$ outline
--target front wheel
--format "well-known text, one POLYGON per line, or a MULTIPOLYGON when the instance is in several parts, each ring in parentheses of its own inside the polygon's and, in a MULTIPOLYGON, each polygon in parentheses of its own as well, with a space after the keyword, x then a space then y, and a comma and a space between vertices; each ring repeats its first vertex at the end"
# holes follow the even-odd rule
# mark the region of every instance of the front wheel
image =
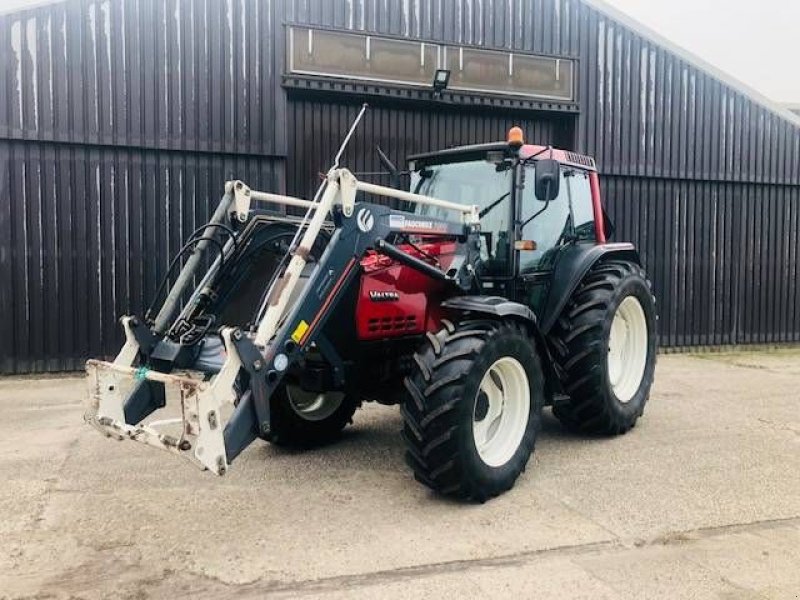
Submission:
POLYGON ((352 422, 352 418, 360 403, 354 396, 340 392, 312 392, 303 390, 298 384, 286 383, 277 388, 270 399, 271 421, 271 431, 262 438, 278 446, 307 447, 318 446, 333 441, 341 432, 347 424, 352 422))
POLYGON ((525 467, 532 452, 541 423, 541 412, 544 401, 543 373, 537 351, 523 327, 515 323, 482 320, 462 322, 456 326, 449 323, 435 335, 430 334, 423 347, 414 357, 415 369, 405 382, 409 397, 402 407, 407 462, 413 469, 416 479, 442 494, 484 501, 511 488, 525 467))
POLYGON ((621 261, 600 263, 589 272, 574 293, 552 331, 550 339, 569 400, 554 404, 554 413, 567 428, 586 432, 613 435, 625 433, 633 427, 644 410, 653 380, 656 356, 656 319, 655 300, 643 269, 636 264, 621 261))

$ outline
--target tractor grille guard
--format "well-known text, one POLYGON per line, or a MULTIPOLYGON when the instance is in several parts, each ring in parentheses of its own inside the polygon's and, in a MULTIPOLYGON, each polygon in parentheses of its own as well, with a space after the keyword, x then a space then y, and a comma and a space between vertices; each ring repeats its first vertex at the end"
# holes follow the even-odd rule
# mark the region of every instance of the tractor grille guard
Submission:
MULTIPOLYGON (((357 269, 357 258, 374 245, 378 232, 435 233, 458 235, 479 229, 478 208, 358 181, 348 169, 332 168, 325 179, 321 199, 312 201, 253 190, 240 181, 230 182, 209 226, 231 215, 243 223, 250 219, 252 201, 307 208, 306 218, 298 225, 296 246, 285 269, 269 288, 254 335, 232 328, 220 329, 226 357, 218 373, 206 382, 202 373, 173 374, 133 366, 147 342, 135 317, 121 318, 127 341, 113 362, 90 360, 86 364, 88 392, 85 420, 106 436, 120 440, 132 440, 177 454, 199 467, 223 476, 232 460, 260 433, 269 433, 269 395, 302 347, 309 344, 335 304, 336 296, 357 269), (163 386, 164 402, 180 409, 180 417, 146 424, 139 418, 126 419, 126 408, 135 388, 151 384, 163 386), (355 214, 356 191, 454 211, 462 215, 460 224, 428 217, 423 219, 379 205, 367 204, 355 214), (338 208, 333 237, 297 303, 288 306, 299 284, 311 250, 328 216, 334 214, 334 208, 338 208), (237 400, 236 382, 242 370, 250 375, 251 394, 244 395, 229 417, 225 417, 237 400), (360 249, 335 248, 343 232, 359 235, 360 249), (166 433, 164 425, 180 422, 180 433, 166 433)), ((167 331, 182 295, 199 266, 198 251, 187 260, 158 315, 152 332, 157 338, 167 331)), ((221 263, 218 257, 201 280, 178 318, 184 316, 221 263)), ((233 240, 229 240, 222 252, 230 252, 233 240)))

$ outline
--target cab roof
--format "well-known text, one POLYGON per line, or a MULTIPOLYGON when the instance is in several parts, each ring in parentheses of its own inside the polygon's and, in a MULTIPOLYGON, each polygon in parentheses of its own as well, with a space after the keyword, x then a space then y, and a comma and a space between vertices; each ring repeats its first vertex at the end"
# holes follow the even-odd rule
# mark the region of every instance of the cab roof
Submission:
MULTIPOLYGON (((462 160, 467 160, 471 157, 479 158, 489 152, 502 152, 511 157, 514 153, 507 142, 488 143, 455 147, 438 151, 417 154, 408 157, 408 161, 419 162, 425 164, 440 164, 462 160)), ((519 156, 524 159, 535 157, 534 159, 553 158, 563 165, 569 166, 591 171, 597 171, 595 160, 591 157, 572 152, 539 145, 525 144, 519 150, 519 156)))

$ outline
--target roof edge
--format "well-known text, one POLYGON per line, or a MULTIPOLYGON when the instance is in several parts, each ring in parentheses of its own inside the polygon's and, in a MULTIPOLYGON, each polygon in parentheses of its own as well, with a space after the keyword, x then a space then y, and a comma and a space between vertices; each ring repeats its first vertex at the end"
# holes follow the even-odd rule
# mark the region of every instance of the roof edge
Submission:
POLYGON ((35 9, 50 5, 65 3, 68 0, 25 0, 25 2, 17 5, 2 7, 0 7, 0 16, 4 16, 23 13, 32 9, 35 9))
POLYGON ((603 0, 579 0, 584 4, 602 13, 645 38, 649 39, 699 69, 706 72, 721 82, 742 93, 756 103, 769 110, 800 129, 800 117, 786 109, 779 103, 769 98, 754 88, 665 37, 650 27, 644 24, 603 0))

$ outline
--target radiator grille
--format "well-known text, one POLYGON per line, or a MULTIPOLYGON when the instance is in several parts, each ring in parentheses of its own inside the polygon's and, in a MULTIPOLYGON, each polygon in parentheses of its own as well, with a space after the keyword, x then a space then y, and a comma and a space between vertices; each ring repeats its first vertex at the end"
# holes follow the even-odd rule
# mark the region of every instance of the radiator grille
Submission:
POLYGON ((369 332, 388 332, 407 331, 417 329, 416 315, 401 315, 399 316, 391 317, 369 318, 367 328, 369 332))

